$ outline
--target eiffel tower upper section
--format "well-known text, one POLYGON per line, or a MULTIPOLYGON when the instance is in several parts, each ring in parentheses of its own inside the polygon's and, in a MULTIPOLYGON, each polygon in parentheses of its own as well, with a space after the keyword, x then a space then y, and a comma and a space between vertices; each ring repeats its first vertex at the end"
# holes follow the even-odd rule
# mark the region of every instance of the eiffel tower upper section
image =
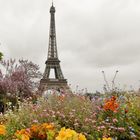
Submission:
POLYGON ((65 80, 60 66, 60 62, 58 58, 57 46, 56 39, 55 21, 55 8, 52 3, 52 5, 50 9, 50 26, 49 39, 48 56, 46 63, 45 62, 46 66, 45 71, 43 77, 40 82, 40 88, 43 88, 43 90, 52 89, 69 89, 68 84, 67 86, 67 82, 66 78, 65 80), (50 78, 50 71, 53 70, 54 70, 54 74, 55 78, 50 78))
POLYGON ((50 9, 51 18, 50 21, 50 27, 49 42, 48 55, 48 59, 58 59, 57 48, 56 37, 55 22, 55 6, 54 8, 53 3, 50 9))

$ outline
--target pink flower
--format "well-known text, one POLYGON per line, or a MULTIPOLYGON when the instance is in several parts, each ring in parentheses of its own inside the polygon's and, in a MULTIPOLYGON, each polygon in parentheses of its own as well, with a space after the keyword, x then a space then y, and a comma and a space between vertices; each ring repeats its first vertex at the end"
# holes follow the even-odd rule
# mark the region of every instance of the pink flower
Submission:
POLYGON ((105 129, 105 126, 100 126, 101 129, 105 129))
POLYGON ((85 122, 88 122, 90 120, 87 118, 86 117, 85 122))
POLYGON ((125 130, 125 128, 121 127, 120 126, 117 130, 121 132, 124 132, 125 130))
POLYGON ((26 130, 29 134, 30 132, 30 128, 27 128, 26 130))
POLYGON ((97 106, 97 108, 99 111, 102 110, 100 106, 97 106))
POLYGON ((50 115, 47 113, 46 112, 45 117, 48 117, 50 115))
POLYGON ((113 123, 119 122, 118 121, 115 117, 113 120, 113 123))
POLYGON ((38 120, 33 120, 33 123, 38 123, 38 120))
POLYGON ((64 114, 60 114, 61 117, 64 118, 65 118, 65 115, 64 114))
POLYGON ((105 126, 98 126, 97 128, 98 130, 105 129, 105 126))
POLYGON ((97 113, 93 113, 93 116, 96 116, 97 113))

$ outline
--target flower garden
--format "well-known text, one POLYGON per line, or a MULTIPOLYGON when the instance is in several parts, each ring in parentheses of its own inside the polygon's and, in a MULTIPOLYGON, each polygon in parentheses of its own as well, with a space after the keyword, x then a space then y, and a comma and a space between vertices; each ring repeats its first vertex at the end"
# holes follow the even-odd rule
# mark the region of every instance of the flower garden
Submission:
MULTIPOLYGON (((0 113, 0 134, 0 140, 140 140, 140 92, 135 92, 119 91, 121 90, 116 91, 112 89, 111 91, 105 91, 105 93, 93 94, 91 98, 88 94, 83 95, 74 93, 59 92, 54 91, 46 96, 42 96, 39 92, 35 92, 40 82, 38 82, 42 76, 39 70, 39 66, 27 60, 21 60, 17 61, 11 59, 6 61, 2 60, 0 63, 3 67, 5 69, 5 73, 0 70, 0 113)), ((113 81, 113 86, 115 86, 113 81)))
POLYGON ((99 96, 93 96, 92 100, 85 96, 76 94, 69 94, 65 93, 59 95, 54 92, 53 94, 47 96, 47 98, 38 97, 36 101, 31 98, 22 101, 17 101, 17 105, 11 111, 11 105, 9 102, 7 105, 7 111, 3 114, 0 115, 0 123, 1 121, 0 130, 0 139, 3 140, 140 140, 140 97, 139 93, 129 93, 127 92, 102 94, 99 96))

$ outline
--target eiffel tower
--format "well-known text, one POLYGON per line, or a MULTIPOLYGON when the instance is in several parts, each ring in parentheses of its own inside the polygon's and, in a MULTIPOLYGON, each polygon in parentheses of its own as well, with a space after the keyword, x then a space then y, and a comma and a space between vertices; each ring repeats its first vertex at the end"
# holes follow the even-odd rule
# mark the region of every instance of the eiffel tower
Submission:
POLYGON ((40 82, 40 87, 38 88, 42 91, 50 90, 51 89, 60 90, 60 89, 64 90, 68 90, 69 88, 67 82, 68 81, 64 78, 60 65, 60 60, 58 59, 57 46, 56 39, 55 22, 55 8, 52 2, 52 5, 50 9, 50 28, 49 39, 48 56, 47 60, 45 64, 46 64, 45 73, 44 71, 43 77, 40 82), (50 73, 52 69, 54 72, 54 74, 55 78, 50 78, 50 73))

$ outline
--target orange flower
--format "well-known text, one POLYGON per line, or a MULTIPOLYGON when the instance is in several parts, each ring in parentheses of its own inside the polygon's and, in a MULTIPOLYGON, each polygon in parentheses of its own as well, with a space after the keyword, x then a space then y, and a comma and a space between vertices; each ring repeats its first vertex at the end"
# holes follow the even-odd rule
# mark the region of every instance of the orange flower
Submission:
POLYGON ((116 112, 119 106, 119 105, 116 101, 116 97, 114 96, 110 99, 106 100, 104 106, 102 107, 106 110, 113 110, 111 111, 116 112))
POLYGON ((54 125, 50 123, 45 123, 37 125, 32 125, 30 129, 31 133, 31 137, 34 138, 44 139, 47 138, 47 133, 50 131, 54 130, 54 125))
POLYGON ((30 140, 30 134, 26 129, 23 129, 19 131, 18 129, 17 132, 16 131, 15 135, 19 140, 30 140))
POLYGON ((44 129, 53 130, 54 129, 54 125, 52 124, 44 123, 40 126, 44 129))
POLYGON ((60 95, 59 98, 60 101, 64 101, 65 97, 65 95, 60 95))
POLYGON ((0 125, 0 135, 5 135, 6 133, 6 127, 4 125, 0 125))
POLYGON ((32 125, 30 129, 31 133, 37 133, 38 131, 38 129, 39 125, 32 125))

